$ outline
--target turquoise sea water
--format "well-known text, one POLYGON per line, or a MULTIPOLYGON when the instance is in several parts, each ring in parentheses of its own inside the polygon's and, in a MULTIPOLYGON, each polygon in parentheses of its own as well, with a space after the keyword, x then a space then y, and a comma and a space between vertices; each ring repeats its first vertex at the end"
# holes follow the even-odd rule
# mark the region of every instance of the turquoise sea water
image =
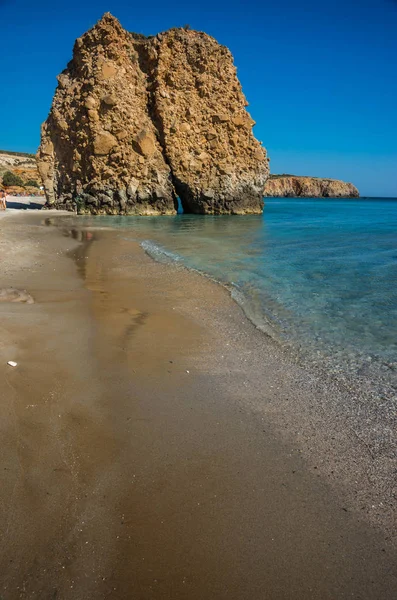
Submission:
POLYGON ((158 260, 179 262, 189 267, 197 269, 230 286, 234 297, 257 326, 297 351, 308 360, 327 365, 328 369, 373 377, 381 376, 392 381, 397 367, 397 199, 362 199, 358 200, 298 199, 267 199, 263 216, 204 216, 180 215, 173 217, 108 217, 84 218, 86 224, 121 228, 125 236, 139 239, 147 252, 158 260))

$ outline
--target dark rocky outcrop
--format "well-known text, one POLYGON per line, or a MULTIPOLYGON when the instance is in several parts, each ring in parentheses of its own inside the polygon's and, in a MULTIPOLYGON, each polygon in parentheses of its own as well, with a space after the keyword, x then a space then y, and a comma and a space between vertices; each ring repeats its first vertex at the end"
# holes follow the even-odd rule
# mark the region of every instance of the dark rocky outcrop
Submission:
POLYGON ((333 197, 354 198, 359 197, 359 193, 357 189, 353 184, 344 182, 339 180, 286 175, 284 176, 270 176, 266 183, 265 187, 264 196, 271 197, 333 197))
POLYGON ((182 29, 174 29, 150 38, 126 32, 113 16, 107 13, 93 28, 76 41, 72 59, 67 68, 58 78, 59 83, 48 119, 43 125, 41 143, 38 153, 38 165, 45 189, 48 206, 95 214, 173 214, 176 210, 176 195, 180 198, 185 211, 204 214, 237 214, 260 213, 263 207, 263 191, 268 173, 266 153, 252 133, 253 122, 246 110, 247 103, 241 89, 230 52, 205 33, 182 29))

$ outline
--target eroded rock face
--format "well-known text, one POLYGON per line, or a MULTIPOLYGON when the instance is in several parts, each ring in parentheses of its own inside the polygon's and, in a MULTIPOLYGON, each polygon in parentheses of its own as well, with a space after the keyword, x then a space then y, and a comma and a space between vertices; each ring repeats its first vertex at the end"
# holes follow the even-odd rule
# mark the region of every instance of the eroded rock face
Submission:
POLYGON ((93 214, 174 214, 177 208, 176 195, 180 197, 185 211, 204 214, 241 213, 260 213, 263 207, 263 191, 268 172, 266 153, 252 133, 253 121, 245 110, 246 102, 238 81, 230 52, 204 33, 175 29, 150 39, 126 32, 115 18, 108 13, 92 29, 76 41, 72 61, 58 79, 59 83, 48 119, 43 125, 41 143, 38 153, 38 164, 49 206, 93 214))
POLYGON ((72 60, 66 69, 58 78, 59 83, 48 120, 44 123, 38 163, 49 205, 57 208, 76 209, 81 213, 106 214, 126 213, 149 214, 171 214, 175 212, 175 197, 169 170, 147 109, 146 77, 139 67, 139 60, 131 37, 111 15, 105 15, 96 26, 76 41, 72 60))
POLYGON ((271 176, 267 181, 265 187, 264 195, 268 197, 331 197, 352 198, 359 197, 359 192, 353 184, 344 182, 339 180, 294 176, 271 176))
POLYGON ((153 81, 151 91, 153 98, 155 124, 159 132, 167 161, 170 165, 177 194, 182 198, 185 209, 189 212, 209 214, 236 213, 257 213, 263 210, 263 191, 268 172, 268 164, 265 151, 251 133, 254 122, 245 109, 247 102, 242 92, 229 50, 204 33, 181 29, 175 29, 159 35, 147 44, 149 80, 153 81))

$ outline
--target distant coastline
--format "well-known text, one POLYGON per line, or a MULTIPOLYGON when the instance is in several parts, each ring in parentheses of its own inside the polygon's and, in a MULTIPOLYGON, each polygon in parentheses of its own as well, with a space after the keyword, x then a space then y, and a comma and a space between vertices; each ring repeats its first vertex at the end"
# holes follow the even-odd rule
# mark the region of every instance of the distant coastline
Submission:
POLYGON ((264 194, 265 197, 305 197, 344 198, 359 198, 360 195, 358 190, 353 184, 334 179, 292 175, 286 174, 274 175, 270 175, 265 185, 264 194))
POLYGON ((0 148, 0 155, 7 155, 19 157, 26 157, 35 159, 35 154, 22 152, 11 151, 5 150, 1 150, 0 148))

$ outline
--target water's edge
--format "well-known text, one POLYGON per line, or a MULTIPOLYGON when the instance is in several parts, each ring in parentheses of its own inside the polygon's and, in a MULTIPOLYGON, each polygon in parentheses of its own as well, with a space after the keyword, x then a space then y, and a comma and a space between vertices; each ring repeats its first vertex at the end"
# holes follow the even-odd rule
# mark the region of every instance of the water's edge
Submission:
MULTIPOLYGON (((90 218, 72 216, 66 220, 72 219, 78 227, 89 230, 113 229, 124 239, 139 243, 148 256, 157 262, 171 264, 197 273, 225 288, 254 326, 277 344, 297 362, 320 373, 322 377, 348 388, 360 390, 372 396, 389 399, 393 405, 396 400, 397 378, 397 361, 393 359, 392 346, 387 359, 368 350, 371 332, 367 336, 366 347, 360 348, 356 343, 361 331, 356 325, 354 346, 344 345, 343 323, 327 334, 326 327, 335 324, 330 315, 324 314, 325 319, 318 331, 315 336, 308 335, 307 325, 311 325, 302 311, 310 309, 307 296, 300 301, 299 293, 286 298, 287 302, 298 301, 298 305, 283 306, 285 282, 293 269, 303 268, 292 259, 289 273, 273 273, 280 257, 271 254, 276 246, 281 243, 284 261, 290 238, 262 238, 264 233, 269 237, 268 223, 260 218, 227 219, 228 217, 195 219, 181 217, 139 218, 98 217, 90 218), (269 256, 272 263, 261 281, 262 273, 255 270, 261 267, 262 256, 269 256), (328 344, 334 335, 338 336, 333 347, 328 344), (279 285, 281 290, 278 298, 274 293, 279 285), (269 295, 266 288, 270 282, 269 295), (295 316, 295 307, 299 311, 295 316), (237 249, 234 254, 234 243, 237 249)), ((297 271, 298 280, 291 283, 301 290, 313 294, 313 289, 324 287, 324 279, 320 277, 322 265, 317 253, 313 255, 313 247, 321 229, 323 215, 310 217, 309 226, 296 233, 295 213, 292 220, 288 217, 286 223, 277 221, 274 226, 278 231, 286 226, 293 230, 292 243, 292 255, 298 235, 300 244, 296 251, 302 256, 309 252, 308 262, 313 257, 315 262, 314 273, 319 279, 306 279, 297 271)), ((341 296, 339 309, 346 312, 345 320, 350 318, 349 310, 360 308, 356 298, 341 296)), ((362 239, 364 225, 351 233, 347 226, 347 235, 352 235, 347 250, 351 252, 356 240, 354 234, 362 239)), ((293 208, 302 212, 302 201, 294 203, 293 208)), ((341 267, 337 263, 338 269, 331 284, 338 278, 341 267)), ((350 265, 348 276, 353 275, 352 269, 350 265)), ((336 220, 336 230, 342 225, 336 220)), ((333 232, 329 225, 325 233, 333 232)), ((342 284, 346 279, 346 274, 342 274, 342 284)), ((325 297, 326 302, 335 298, 325 297)), ((321 308, 321 302, 313 309, 321 308)), ((331 233, 331 242, 336 243, 331 233)))
MULTIPOLYGON (((331 359, 320 353, 316 360, 306 350, 303 344, 296 344, 282 336, 282 332, 270 319, 266 319, 266 315, 261 315, 260 321, 252 308, 249 300, 236 283, 228 284, 219 280, 202 270, 186 265, 182 257, 173 252, 150 240, 144 240, 139 242, 145 253, 158 263, 169 264, 194 272, 219 285, 226 289, 232 298, 240 307, 248 319, 255 327, 283 349, 293 361, 313 370, 324 380, 332 381, 350 392, 369 394, 374 397, 378 397, 382 399, 389 398, 394 403, 396 399, 395 394, 396 390, 386 379, 378 378, 376 381, 361 369, 361 373, 342 371, 336 368, 331 359)), ((371 366, 376 368, 385 364, 380 360, 378 365, 376 360, 371 360, 371 366)))

